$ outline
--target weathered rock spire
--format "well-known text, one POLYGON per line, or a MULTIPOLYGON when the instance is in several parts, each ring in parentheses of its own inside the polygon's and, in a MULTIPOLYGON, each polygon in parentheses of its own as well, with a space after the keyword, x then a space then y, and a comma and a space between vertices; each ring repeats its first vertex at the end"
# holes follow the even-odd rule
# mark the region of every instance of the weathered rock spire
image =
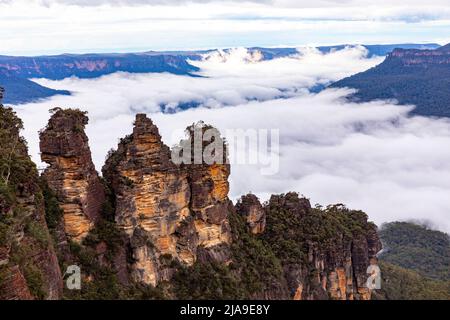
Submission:
POLYGON ((228 244, 230 240, 227 217, 228 207, 231 203, 227 196, 229 171, 228 166, 212 165, 175 164, 171 159, 171 151, 162 141, 157 128, 145 114, 137 114, 133 133, 120 141, 117 151, 111 152, 103 169, 103 175, 116 195, 115 218, 118 226, 128 234, 133 258, 131 266, 135 280, 154 285, 169 276, 160 263, 160 257, 167 255, 186 265, 192 265, 198 258, 218 260, 222 261, 228 259, 223 246, 228 244))
POLYGON ((236 205, 236 209, 237 213, 243 216, 246 220, 248 226, 252 234, 260 234, 264 232, 266 224, 266 215, 265 211, 258 198, 253 194, 247 194, 249 195, 242 196, 236 205))
POLYGON ((41 159, 50 165, 43 174, 49 185, 57 195, 60 205, 64 212, 64 225, 67 236, 76 241, 81 241, 88 233, 100 215, 101 208, 105 199, 104 190, 92 160, 87 137, 84 130, 85 126, 88 122, 88 118, 85 113, 78 110, 68 109, 55 109, 46 128, 40 132, 40 141, 41 159))

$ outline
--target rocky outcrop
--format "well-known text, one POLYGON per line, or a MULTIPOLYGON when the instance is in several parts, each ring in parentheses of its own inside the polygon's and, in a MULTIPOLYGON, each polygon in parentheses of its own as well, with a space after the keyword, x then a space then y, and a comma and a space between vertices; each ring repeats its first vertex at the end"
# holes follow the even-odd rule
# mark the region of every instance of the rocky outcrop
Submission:
POLYGON ((219 261, 225 263, 229 261, 228 245, 231 241, 230 226, 229 227, 228 215, 231 210, 234 210, 232 202, 228 199, 229 187, 230 166, 228 162, 227 149, 224 140, 222 139, 218 130, 201 122, 187 128, 188 139, 180 144, 185 146, 190 145, 191 156, 190 163, 183 164, 184 169, 188 172, 189 183, 191 191, 190 208, 195 220, 195 228, 199 238, 198 244, 203 250, 202 261, 206 260, 219 261), (216 148, 209 156, 207 150, 212 147, 216 148), (204 155, 201 160, 198 155, 204 155))
POLYGON ((400 63, 404 66, 414 66, 421 65, 425 67, 431 65, 441 65, 441 66, 450 64, 450 44, 439 48, 435 50, 428 50, 408 49, 410 50, 402 49, 396 49, 388 56, 387 61, 393 63, 395 62, 400 63))
POLYGON ((41 160, 49 164, 47 169, 43 172, 43 176, 57 196, 64 213, 64 230, 70 239, 80 242, 92 228, 98 218, 105 199, 104 190, 94 166, 92 160, 87 137, 84 131, 85 126, 88 122, 87 116, 82 111, 69 109, 65 110, 56 109, 53 114, 46 128, 40 132, 40 140, 41 160))
POLYGON ((309 200, 294 193, 274 195, 264 204, 253 194, 244 195, 234 206, 228 197, 230 169, 225 141, 214 127, 198 123, 187 128, 187 138, 172 150, 163 143, 157 127, 144 113, 137 115, 132 134, 121 140, 116 151, 110 151, 103 169, 104 184, 100 179, 93 165, 84 127, 89 119, 79 110, 55 110, 46 128, 40 133, 42 158, 49 166, 39 180, 36 168, 28 156, 25 143, 19 134, 21 123, 10 109, 0 108, 0 279, 0 299, 56 299, 62 296, 62 281, 57 259, 47 225, 51 228, 53 239, 59 244, 69 238, 83 245, 57 246, 61 264, 81 264, 84 281, 88 282, 88 298, 105 285, 113 287, 110 298, 122 297, 143 288, 143 297, 153 291, 143 284, 155 286, 163 282, 169 298, 188 297, 194 282, 203 282, 195 289, 197 297, 231 297, 253 299, 337 300, 370 299, 371 293, 365 286, 369 262, 381 249, 376 227, 363 212, 350 210, 342 205, 312 208, 309 200), (203 296, 204 286, 211 286, 210 279, 214 279, 217 288, 207 287, 203 296), (191 280, 183 280, 192 274, 191 280))
POLYGON ((159 270, 159 256, 167 254, 189 265, 195 261, 197 236, 186 231, 193 230, 193 221, 190 215, 189 207, 190 191, 186 173, 170 161, 170 149, 162 143, 157 127, 144 115, 137 115, 133 134, 121 140, 117 150, 109 156, 103 169, 103 175, 114 191, 116 199, 115 208, 115 219, 119 227, 128 235, 132 252, 133 262, 131 266, 133 278, 137 281, 156 285, 163 275, 159 270))
POLYGON ((40 187, 36 167, 28 155, 25 142, 20 135, 22 124, 13 111, 0 105, 0 246, 0 299, 59 299, 62 295, 62 280, 57 258, 49 233, 45 217, 45 210, 42 191, 40 187))
POLYGON ((237 213, 241 215, 245 218, 250 230, 252 234, 260 234, 264 232, 266 224, 266 216, 265 211, 259 200, 256 196, 252 194, 247 194, 249 195, 242 196, 240 200, 236 203, 236 209, 237 213))
POLYGON ((103 174, 116 196, 115 211, 115 218, 118 225, 129 237, 133 260, 131 267, 135 280, 154 285, 167 276, 168 272, 163 270, 159 262, 160 257, 167 255, 186 265, 192 265, 196 260, 199 246, 212 254, 213 259, 224 256, 222 252, 216 252, 221 245, 228 243, 226 219, 227 207, 230 203, 227 197, 229 172, 218 166, 206 166, 200 165, 193 167, 174 164, 171 159, 171 151, 162 141, 157 128, 144 114, 138 114, 136 120, 132 135, 122 139, 116 151, 110 154, 103 169, 103 174))
POLYGON ((277 255, 281 258, 285 275, 291 295, 295 300, 313 300, 320 299, 351 300, 355 299, 366 300, 370 299, 370 293, 365 285, 367 278, 366 272, 370 258, 375 256, 381 249, 381 243, 377 235, 376 226, 367 222, 367 216, 361 212, 349 210, 341 205, 331 206, 324 210, 318 210, 311 208, 308 199, 300 198, 294 192, 289 194, 272 197, 266 207, 267 217, 267 231, 262 235, 271 246, 277 255), (292 246, 295 242, 299 247, 292 246))

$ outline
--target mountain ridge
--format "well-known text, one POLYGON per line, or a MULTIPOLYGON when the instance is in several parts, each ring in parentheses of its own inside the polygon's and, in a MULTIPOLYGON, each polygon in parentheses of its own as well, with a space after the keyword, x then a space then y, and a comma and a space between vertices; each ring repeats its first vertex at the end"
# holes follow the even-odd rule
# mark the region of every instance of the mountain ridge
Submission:
POLYGON ((440 117, 450 117, 450 93, 448 89, 450 85, 450 44, 434 50, 400 49, 396 49, 379 65, 364 72, 345 78, 330 85, 331 88, 340 88, 344 87, 353 88, 358 91, 349 98, 356 101, 367 101, 383 99, 396 100, 401 104, 415 105, 417 107, 410 112, 416 115, 440 117))
MULTIPOLYGON (((213 50, 187 51, 152 51, 136 53, 74 54, 31 56, 0 56, 0 84, 8 90, 3 102, 10 104, 19 104, 31 102, 59 94, 71 94, 63 90, 55 90, 41 86, 29 79, 38 78, 45 78, 53 80, 59 80, 73 76, 81 78, 94 78, 120 71, 134 73, 153 73, 168 72, 174 74, 192 76, 199 69, 188 62, 202 59, 202 55, 217 51, 213 50)), ((253 47, 247 49, 252 53, 256 52, 260 53, 262 59, 268 60, 290 56, 297 53, 297 48, 271 48, 253 47)), ((438 44, 399 44, 397 45, 365 45, 369 56, 378 55, 385 55, 396 47, 415 48, 436 48, 438 44)), ((328 53, 334 50, 339 50, 351 45, 316 47, 323 53, 328 53)), ((226 52, 231 49, 222 49, 226 52)))

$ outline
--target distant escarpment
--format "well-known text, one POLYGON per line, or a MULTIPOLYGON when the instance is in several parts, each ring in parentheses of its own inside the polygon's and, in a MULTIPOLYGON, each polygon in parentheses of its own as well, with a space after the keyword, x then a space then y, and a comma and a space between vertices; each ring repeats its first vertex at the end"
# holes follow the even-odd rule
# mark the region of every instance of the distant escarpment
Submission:
POLYGON ((140 73, 156 73, 167 72, 172 74, 187 75, 198 70, 198 68, 190 64, 188 59, 192 57, 198 57, 198 55, 182 55, 175 53, 163 53, 147 52, 149 53, 121 54, 86 54, 82 55, 68 54, 53 56, 20 57, 6 56, 0 56, 0 85, 4 86, 7 91, 5 98, 5 103, 17 104, 34 102, 39 99, 47 98, 56 95, 70 95, 67 90, 56 90, 42 86, 29 79, 42 78, 59 80, 70 77, 85 78, 95 78, 117 72, 140 73))
MULTIPOLYGON (((40 85, 31 79, 42 78, 56 80, 72 77, 82 78, 95 78, 117 72, 138 73, 160 73, 165 72, 177 75, 191 75, 200 69, 191 62, 204 59, 204 55, 215 53, 219 55, 227 55, 234 49, 225 49, 223 50, 176 51, 129 53, 66 54, 50 56, 36 56, 32 57, 0 55, 0 85, 6 88, 8 93, 5 97, 5 102, 9 104, 20 104, 27 103, 57 95, 70 95, 69 91, 52 89, 40 85)), ((270 60, 299 54, 298 48, 268 48, 254 47, 247 49, 252 61, 270 60)), ((375 56, 385 56, 395 48, 414 49, 433 49, 440 46, 436 44, 397 44, 395 45, 363 45, 367 50, 369 57, 375 56)), ((339 45, 335 46, 317 47, 319 51, 326 54, 337 50, 341 50, 352 45, 339 45)), ((196 104, 187 103, 183 105, 186 108, 196 104)))
MULTIPOLYGON (((49 165, 40 178, 34 173, 9 192, 18 200, 18 195, 43 194, 32 227, 26 227, 26 222, 16 219, 11 230, 6 233, 1 229, 1 235, 9 235, 0 247, 2 270, 0 297, 5 298, 61 298, 61 279, 52 243, 56 243, 60 266, 76 265, 81 268, 82 290, 63 290, 65 299, 292 299, 301 300, 324 299, 370 299, 370 293, 365 285, 368 262, 381 248, 375 225, 369 222, 363 212, 350 210, 341 205, 313 208, 308 200, 294 193, 273 196, 264 204, 253 194, 244 195, 235 205, 228 199, 230 166, 227 162, 226 143, 217 130, 200 122, 187 128, 185 140, 172 150, 163 143, 157 127, 145 114, 137 114, 132 133, 120 140, 117 150, 111 150, 102 169, 103 179, 98 176, 92 163, 88 141, 83 128, 89 119, 82 111, 56 109, 48 125, 41 133, 41 157, 49 165), (40 265, 31 258, 24 261, 40 268, 43 281, 39 287, 48 289, 45 294, 35 294, 34 282, 28 282, 21 261, 8 258, 15 249, 13 243, 27 239, 27 232, 48 236, 47 225, 51 235, 42 245, 44 253, 53 258, 40 265), (187 150, 207 151, 211 142, 224 149, 223 155, 212 153, 214 161, 199 160, 187 150), (196 144, 196 134, 204 135, 210 129, 215 137, 196 144), (186 161, 172 161, 179 155, 186 161), (42 232, 35 232, 36 225, 41 226, 42 232), (33 180, 32 189, 26 186, 33 180)), ((2 213, 14 211, 14 206, 1 200, 2 213)), ((32 201, 15 200, 14 205, 30 208, 32 201)), ((26 153, 22 153, 28 164, 32 165, 26 153)), ((13 136, 9 133, 1 138, 9 140, 13 136)))
POLYGON ((347 87, 359 90, 352 97, 355 101, 369 101, 379 99, 395 99, 401 104, 409 104, 417 106, 411 113, 419 115, 442 117, 450 117, 450 93, 448 89, 450 84, 450 46, 448 45, 432 50, 404 49, 396 49, 388 55, 385 61, 379 65, 366 71, 341 80, 331 85, 331 87, 347 87))

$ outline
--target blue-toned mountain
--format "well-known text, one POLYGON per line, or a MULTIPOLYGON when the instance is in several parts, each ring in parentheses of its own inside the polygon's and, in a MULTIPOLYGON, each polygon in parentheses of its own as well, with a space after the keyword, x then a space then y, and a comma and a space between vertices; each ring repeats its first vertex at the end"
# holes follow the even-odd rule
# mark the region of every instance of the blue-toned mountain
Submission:
MULTIPOLYGON (((204 54, 213 52, 216 50, 203 50, 201 51, 172 51, 135 53, 87 54, 67 54, 51 56, 22 57, 8 56, 0 56, 0 83, 6 90, 4 102, 8 104, 19 104, 29 102, 59 94, 71 94, 67 91, 55 90, 44 87, 29 79, 42 78, 58 80, 74 76, 80 78, 95 78, 117 72, 140 73, 159 73, 166 72, 171 74, 192 76, 199 69, 189 61, 201 60, 204 54)), ((263 60, 268 60, 290 56, 298 53, 297 48, 266 48, 254 47, 247 49, 253 53, 258 52, 263 60)), ((407 44, 403 45, 367 45, 368 55, 386 55, 395 47, 421 49, 438 47, 437 44, 407 44)), ((318 47, 320 51, 325 53, 335 50, 344 49, 346 45, 318 47)))
POLYGON ((383 63, 371 69, 336 82, 330 87, 349 87, 359 90, 351 98, 359 101, 369 101, 379 99, 395 99, 401 104, 411 104, 417 106, 411 113, 425 116, 450 117, 450 44, 434 50, 402 49, 395 49, 386 59, 383 63))

